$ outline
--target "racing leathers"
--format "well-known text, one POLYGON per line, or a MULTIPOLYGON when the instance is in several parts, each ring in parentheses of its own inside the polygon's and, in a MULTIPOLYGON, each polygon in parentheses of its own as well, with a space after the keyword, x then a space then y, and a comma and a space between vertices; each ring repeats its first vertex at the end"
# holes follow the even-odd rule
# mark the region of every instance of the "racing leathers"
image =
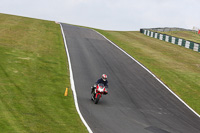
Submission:
MULTIPOLYGON (((104 84, 104 85, 107 90, 108 86, 108 81, 107 80, 105 81, 101 78, 100 79, 99 78, 95 84, 93 84, 95 85, 90 88, 92 89, 91 93, 93 93, 95 89, 97 84, 101 83, 104 84)), ((108 93, 103 93, 106 94, 108 93)))

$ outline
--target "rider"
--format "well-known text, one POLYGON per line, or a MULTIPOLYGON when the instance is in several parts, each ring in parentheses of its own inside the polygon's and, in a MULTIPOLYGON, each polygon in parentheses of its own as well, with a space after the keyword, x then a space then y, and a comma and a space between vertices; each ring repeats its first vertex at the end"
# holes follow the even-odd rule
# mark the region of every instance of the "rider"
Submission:
MULTIPOLYGON (((107 75, 105 73, 104 75, 103 73, 102 78, 98 79, 94 86, 91 87, 92 91, 90 92, 93 93, 95 89, 97 84, 101 83, 104 84, 104 85, 107 89, 108 87, 107 75)), ((107 94, 107 90, 106 92, 103 94, 107 94)))

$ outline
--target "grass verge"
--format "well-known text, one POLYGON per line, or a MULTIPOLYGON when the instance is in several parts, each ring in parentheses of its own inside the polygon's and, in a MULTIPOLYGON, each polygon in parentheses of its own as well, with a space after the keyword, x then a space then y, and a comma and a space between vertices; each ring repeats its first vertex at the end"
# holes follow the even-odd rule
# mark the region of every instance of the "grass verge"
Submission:
POLYGON ((50 133, 75 132, 88 132, 79 117, 75 108, 71 89, 69 89, 69 95, 64 98, 65 87, 70 88, 68 64, 62 37, 60 26, 53 22, 21 17, 8 15, 4 14, 0 14, 0 113, 0 131, 4 133, 8 133, 12 132, 17 133, 33 133, 46 132, 50 133))
POLYGON ((200 54, 189 49, 184 48, 179 46, 146 36, 138 32, 109 31, 95 29, 99 32, 104 35, 140 62, 152 72, 160 79, 173 91, 191 107, 200 115, 200 54))

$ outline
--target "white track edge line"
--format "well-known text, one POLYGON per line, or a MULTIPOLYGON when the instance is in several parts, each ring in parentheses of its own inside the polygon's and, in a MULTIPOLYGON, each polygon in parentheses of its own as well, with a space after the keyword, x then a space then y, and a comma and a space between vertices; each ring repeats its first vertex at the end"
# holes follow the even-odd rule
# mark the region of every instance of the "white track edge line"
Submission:
POLYGON ((196 112, 188 105, 177 95, 168 87, 159 79, 149 70, 134 58, 131 56, 126 52, 118 46, 103 35, 97 31, 92 29, 94 31, 103 37, 112 44, 127 55, 128 56, 137 63, 148 72, 155 78, 169 91, 178 99, 187 107, 195 114, 200 118, 200 115, 196 112))
POLYGON ((61 29, 64 42, 67 55, 68 59, 70 74, 70 79, 71 87, 73 92, 74 100, 76 108, 77 111, 82 121, 86 127, 89 133, 93 133, 90 127, 89 127, 87 123, 83 117, 80 111, 78 104, 77 96, 76 92, 75 87, 73 76, 72 68, 71 66, 71 62, 68 49, 66 41, 65 36, 61 22, 60 25, 61 29))

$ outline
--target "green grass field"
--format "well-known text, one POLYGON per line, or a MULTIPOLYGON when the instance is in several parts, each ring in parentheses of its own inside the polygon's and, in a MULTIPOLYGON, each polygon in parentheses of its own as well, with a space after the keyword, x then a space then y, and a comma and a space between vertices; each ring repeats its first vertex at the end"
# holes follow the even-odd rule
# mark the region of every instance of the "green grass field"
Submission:
POLYGON ((134 32, 112 31, 96 30, 104 35, 136 59, 146 67, 152 72, 160 79, 173 91, 198 113, 200 114, 200 53, 192 51, 192 50, 169 43, 156 39, 146 36, 136 31, 134 32))
POLYGON ((68 65, 60 27, 59 25, 53 22, 8 15, 4 14, 0 14, 0 113, 0 133, 56 133, 64 133, 88 132, 79 117, 75 108, 71 88, 69 91, 69 95, 64 98, 64 94, 66 87, 70 89, 68 65))

